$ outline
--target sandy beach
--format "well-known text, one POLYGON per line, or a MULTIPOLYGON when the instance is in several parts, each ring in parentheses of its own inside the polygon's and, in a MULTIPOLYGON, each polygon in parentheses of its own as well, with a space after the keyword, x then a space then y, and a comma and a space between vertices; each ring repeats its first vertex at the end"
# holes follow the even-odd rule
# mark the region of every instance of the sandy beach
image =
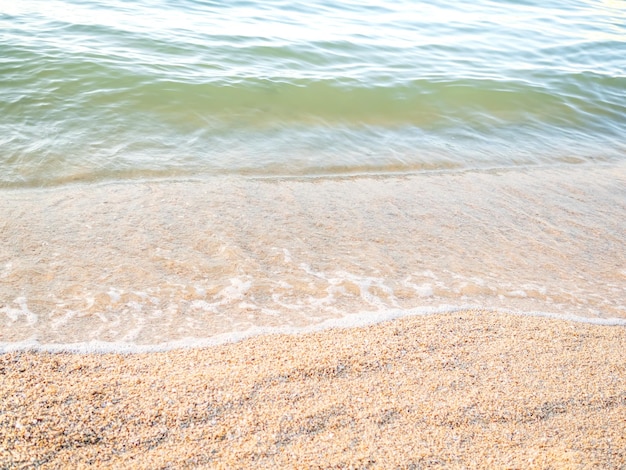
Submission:
POLYGON ((626 77, 625 71, 626 0, 545 2, 343 0, 283 1, 0 1, 0 470, 97 468, 102 469, 626 469, 626 77))
POLYGON ((136 355, 17 352, 0 355, 0 468, 72 468, 94 466, 101 468, 437 468, 626 468, 626 327, 602 326, 561 320, 476 311, 405 318, 362 328, 328 330, 304 335, 269 335, 217 347, 136 355))

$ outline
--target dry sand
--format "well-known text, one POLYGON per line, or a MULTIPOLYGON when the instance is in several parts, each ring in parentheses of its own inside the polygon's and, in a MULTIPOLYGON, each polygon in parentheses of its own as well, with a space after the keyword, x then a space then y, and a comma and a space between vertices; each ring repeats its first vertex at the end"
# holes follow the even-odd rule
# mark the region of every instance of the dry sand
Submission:
POLYGON ((364 328, 333 330, 298 336, 266 336, 207 349, 131 355, 84 355, 32 352, 10 353, 0 356, 0 468, 74 468, 83 466, 149 468, 433 468, 626 468, 626 329, 541 318, 471 311, 403 319, 364 328))

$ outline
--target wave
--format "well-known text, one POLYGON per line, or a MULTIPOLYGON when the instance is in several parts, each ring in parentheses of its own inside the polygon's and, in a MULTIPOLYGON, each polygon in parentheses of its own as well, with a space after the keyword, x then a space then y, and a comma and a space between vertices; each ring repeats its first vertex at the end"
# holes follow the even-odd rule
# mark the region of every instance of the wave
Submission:
POLYGON ((468 8, 465 2, 393 2, 381 0, 363 5, 350 1, 329 2, 321 0, 300 6, 281 1, 191 2, 82 2, 58 0, 44 7, 29 1, 1 5, 0 115, 0 186, 30 186, 133 177, 233 174, 284 175, 402 171, 452 167, 465 169, 571 161, 620 160, 626 155, 623 53, 623 11, 608 4, 593 8, 583 2, 566 8, 532 2, 508 2, 506 8, 487 0, 468 8))
POLYGON ((573 315, 559 315, 548 312, 535 311, 527 312, 507 310, 495 310, 472 306, 459 307, 443 306, 438 308, 426 307, 403 310, 399 309, 392 309, 384 311, 347 314, 341 318, 327 320, 315 325, 298 328, 285 326, 279 327, 252 327, 246 330, 220 334, 210 338, 189 338, 157 344, 145 345, 126 342, 111 342, 95 340, 90 341, 64 344, 41 343, 35 340, 29 340, 12 343, 0 341, 0 354, 21 351, 31 351, 57 353, 96 354, 116 353, 121 354, 142 354, 184 349, 194 349, 205 348, 242 341, 255 336, 283 334, 295 335, 304 334, 339 328, 358 328, 408 317, 447 314, 464 311, 487 311, 495 315, 517 315, 543 318, 601 326, 626 327, 626 318, 592 318, 573 315))

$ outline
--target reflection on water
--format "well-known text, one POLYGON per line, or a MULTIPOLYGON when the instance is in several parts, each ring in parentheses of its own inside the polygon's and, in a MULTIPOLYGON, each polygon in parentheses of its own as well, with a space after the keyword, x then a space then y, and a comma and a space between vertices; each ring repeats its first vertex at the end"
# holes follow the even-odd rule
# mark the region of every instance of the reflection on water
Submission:
POLYGON ((0 344, 63 344, 90 341, 106 342, 113 347, 211 341, 280 328, 300 329, 356 314, 360 320, 467 306, 601 318, 626 318, 626 202, 625 3, 621 1, 391 1, 314 0, 307 2, 236 0, 227 2, 167 1, 0 0, 0 199, 0 344))
POLYGON ((67 182, 231 174, 271 176, 454 169, 479 169, 574 161, 623 161, 625 153, 626 116, 624 67, 626 24, 622 2, 454 1, 404 2, 377 0, 360 4, 347 0, 301 2, 233 0, 228 2, 158 1, 145 2, 58 0, 43 2, 36 0, 0 1, 0 187, 61 185, 67 182))

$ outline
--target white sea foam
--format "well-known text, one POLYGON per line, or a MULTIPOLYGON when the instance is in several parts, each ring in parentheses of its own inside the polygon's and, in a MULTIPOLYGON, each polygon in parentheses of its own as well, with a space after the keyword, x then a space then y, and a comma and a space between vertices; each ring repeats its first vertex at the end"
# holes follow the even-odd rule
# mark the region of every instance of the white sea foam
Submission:
POLYGON ((34 314, 29 308, 27 304, 27 299, 24 297, 18 297, 12 303, 17 304, 18 308, 8 306, 0 307, 0 313, 4 313, 12 322, 17 322, 23 317, 29 325, 35 325, 38 319, 38 315, 34 314))
MULTIPOLYGON (((486 310, 472 305, 457 307, 445 306, 407 309, 393 309, 349 314, 339 318, 328 319, 320 323, 299 328, 291 326, 271 327, 252 327, 245 330, 220 334, 207 338, 188 338, 156 344, 143 345, 133 342, 137 332, 131 330, 121 341, 109 342, 96 340, 64 344, 46 344, 33 339, 10 343, 0 342, 0 354, 19 351, 36 351, 57 353, 62 352, 85 354, 113 353, 130 354, 161 352, 180 349, 204 348, 242 341, 255 336, 281 334, 298 335, 338 328, 342 329, 363 327, 407 317, 443 314, 469 310, 486 310)), ((583 323, 600 326, 626 327, 626 318, 592 318, 573 315, 560 315, 548 312, 523 312, 503 309, 490 311, 495 315, 500 314, 539 317, 555 320, 583 323)))

